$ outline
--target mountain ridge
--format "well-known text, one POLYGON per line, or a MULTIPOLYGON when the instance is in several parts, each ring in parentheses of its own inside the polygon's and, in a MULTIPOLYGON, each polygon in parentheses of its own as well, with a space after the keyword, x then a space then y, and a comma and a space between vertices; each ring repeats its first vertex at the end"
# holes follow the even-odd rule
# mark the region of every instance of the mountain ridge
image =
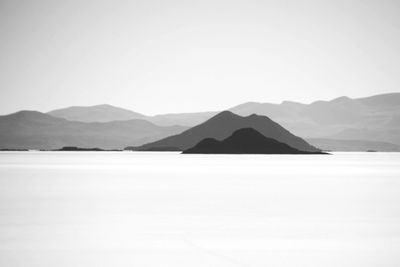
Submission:
POLYGON ((278 141, 272 138, 268 138, 252 128, 242 128, 235 131, 229 136, 223 140, 219 140, 212 138, 206 138, 202 140, 193 147, 183 151, 182 154, 326 154, 322 152, 307 152, 298 150, 284 143, 278 141))
POLYGON ((137 112, 107 104, 96 105, 87 107, 83 106, 73 106, 65 108, 53 110, 46 113, 55 117, 59 117, 73 121, 88 122, 107 122, 117 120, 145 119, 147 118, 147 116, 137 112))
POLYGON ((287 144, 298 150, 314 152, 319 151, 318 149, 310 145, 305 141, 299 137, 292 134, 277 123, 265 116, 261 116, 254 114, 244 117, 235 114, 229 111, 222 111, 208 120, 185 131, 177 135, 170 136, 166 138, 140 146, 137 150, 148 150, 163 149, 167 147, 173 147, 185 150, 193 146, 204 138, 214 138, 218 140, 221 140, 231 135, 236 130, 243 128, 252 128, 258 131, 265 136, 287 144))
POLYGON ((7 115, 0 116, 0 149, 57 149, 67 146, 74 146, 84 148, 96 147, 103 149, 121 149, 130 144, 134 144, 138 145, 180 132, 188 128, 179 126, 158 126, 147 121, 139 119, 123 121, 101 122, 83 122, 71 121, 35 111, 22 111, 7 115))
MULTIPOLYGON (((283 101, 279 104, 266 103, 249 101, 228 109, 238 115, 247 116, 254 113, 267 116, 280 124, 294 134, 306 138, 352 140, 393 143, 400 146, 400 92, 389 93, 357 98, 343 96, 329 100, 319 100, 307 104, 291 101, 283 101)), ((93 121, 110 121, 128 120, 138 116, 143 119, 160 126, 194 126, 204 122, 219 112, 212 111, 208 112, 178 113, 161 114, 153 116, 149 116, 128 110, 128 118, 124 115, 112 114, 105 115, 95 112, 93 121)), ((107 109, 111 107, 116 109, 120 108, 105 104, 93 106, 107 109)), ((56 109, 46 114, 59 118, 63 115, 57 115, 56 109)), ((92 121, 84 111, 81 120, 92 121)), ((63 116, 71 120, 80 121, 75 117, 63 116)), ((92 107, 78 106, 73 106, 86 110, 92 107)), ((124 114, 127 109, 122 109, 124 114)))

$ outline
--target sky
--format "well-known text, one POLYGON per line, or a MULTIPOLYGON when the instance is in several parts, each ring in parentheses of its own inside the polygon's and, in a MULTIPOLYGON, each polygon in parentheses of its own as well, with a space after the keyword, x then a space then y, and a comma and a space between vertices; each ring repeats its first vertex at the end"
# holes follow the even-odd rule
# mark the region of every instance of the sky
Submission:
POLYGON ((69 106, 84 106, 108 103, 150 115, 164 113, 221 110, 249 101, 279 103, 286 100, 308 103, 318 100, 327 100, 345 95, 353 98, 400 91, 400 1, 393 0, 357 1, 352 0, 284 1, 251 0, 155 1, 151 0, 137 1, 88 1, 0 0, 0 115, 22 110, 46 111, 69 106))

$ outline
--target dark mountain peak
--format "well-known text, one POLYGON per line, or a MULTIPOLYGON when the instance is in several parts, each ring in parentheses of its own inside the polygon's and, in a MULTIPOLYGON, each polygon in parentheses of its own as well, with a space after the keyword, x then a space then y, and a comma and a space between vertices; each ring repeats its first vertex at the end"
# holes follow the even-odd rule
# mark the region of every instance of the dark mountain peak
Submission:
POLYGON ((242 128, 252 128, 256 130, 266 137, 273 138, 279 141, 287 144, 302 151, 306 151, 315 152, 320 150, 310 145, 302 139, 294 135, 278 124, 267 117, 254 114, 247 117, 243 117, 235 114, 229 111, 223 111, 210 119, 178 135, 168 137, 155 142, 146 144, 138 148, 138 150, 152 150, 163 149, 166 147, 174 147, 183 150, 190 148, 205 138, 213 138, 219 140, 229 137, 234 132, 242 128))
POLYGON ((229 119, 235 119, 239 120, 246 119, 266 119, 270 120, 267 116, 263 115, 259 115, 255 113, 253 113, 247 116, 242 116, 234 113, 230 111, 222 111, 211 118, 207 121, 206 122, 216 119, 224 119, 222 120, 229 119))
POLYGON ((251 121, 256 121, 254 122, 260 121, 267 122, 265 121, 271 122, 272 120, 267 116, 263 115, 259 115, 255 113, 253 113, 248 116, 243 117, 239 116, 239 117, 250 120, 251 121))
MULTIPOLYGON (((205 125, 213 128, 218 127, 222 127, 224 124, 228 128, 234 127, 234 131, 241 128, 247 128, 245 127, 240 127, 237 125, 246 124, 266 124, 266 123, 275 125, 276 123, 274 122, 268 117, 264 115, 259 115, 255 113, 247 116, 241 116, 234 113, 230 111, 222 111, 203 123, 194 127, 195 128, 205 125)), ((228 133, 232 133, 232 131, 228 133)))
POLYGON ((267 123, 271 125, 272 127, 272 125, 281 127, 280 125, 275 122, 269 117, 265 115, 261 115, 254 113, 246 117, 240 117, 246 119, 254 123, 267 123))
POLYGON ((266 137, 254 129, 252 128, 243 128, 238 130, 237 130, 229 137, 221 141, 219 141, 213 138, 205 138, 193 147, 186 150, 182 153, 189 154, 323 154, 319 152, 314 153, 301 151, 291 147, 274 139, 266 137))
POLYGON ((241 129, 234 131, 232 135, 226 139, 224 140, 232 140, 230 141, 237 140, 242 140, 248 138, 254 140, 258 140, 267 138, 259 132, 252 128, 241 128, 241 129))
POLYGON ((210 119, 225 118, 230 118, 237 117, 239 116, 230 111, 226 110, 224 111, 223 111, 217 114, 213 117, 210 119))
POLYGON ((230 111, 222 111, 201 124, 199 125, 202 125, 206 123, 215 123, 217 124, 223 121, 227 122, 228 121, 233 121, 239 118, 243 118, 242 117, 230 111))

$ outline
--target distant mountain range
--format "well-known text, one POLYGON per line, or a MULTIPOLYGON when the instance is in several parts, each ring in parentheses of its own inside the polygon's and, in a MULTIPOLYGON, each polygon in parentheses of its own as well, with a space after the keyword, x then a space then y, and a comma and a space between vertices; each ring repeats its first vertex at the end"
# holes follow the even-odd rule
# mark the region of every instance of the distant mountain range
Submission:
POLYGON ((129 144, 138 145, 155 140, 181 132, 188 128, 181 126, 158 126, 144 120, 137 120, 115 121, 103 123, 97 122, 93 122, 89 123, 85 122, 70 121, 34 111, 21 111, 16 113, 4 116, 0 116, 0 148, 7 149, 56 149, 68 146, 75 146, 85 148, 118 149, 122 149, 129 144))
POLYGON ((242 128, 252 128, 261 133, 264 137, 272 138, 278 141, 286 144, 301 151, 314 152, 318 152, 320 149, 315 148, 299 137, 295 136, 278 124, 267 117, 254 114, 246 117, 239 116, 229 111, 223 111, 205 122, 189 129, 177 135, 167 137, 158 141, 146 144, 136 148, 126 148, 131 149, 144 151, 149 150, 167 150, 167 148, 171 148, 174 150, 186 150, 196 145, 197 143, 206 138, 213 138, 217 140, 222 140, 230 136, 233 132, 242 128))
POLYGON ((142 119, 151 122, 160 126, 171 126, 178 125, 191 127, 207 120, 218 112, 208 112, 188 113, 164 114, 153 116, 149 116, 125 109, 105 104, 100 105, 90 106, 85 107, 79 106, 68 107, 47 112, 47 114, 56 117, 62 118, 73 121, 88 122, 104 122, 119 121, 137 119, 142 119))
MULTIPOLYGON (((385 142, 400 145, 400 93, 392 93, 354 99, 346 97, 341 97, 328 101, 317 101, 310 104, 304 104, 295 102, 285 101, 280 104, 249 102, 227 109, 233 113, 243 116, 254 114, 267 116, 295 134, 307 138, 341 139, 348 140, 363 140, 385 142)), ((218 113, 219 111, 191 113, 166 114, 154 116, 147 116, 136 112, 128 113, 124 110, 110 114, 113 109, 105 105, 75 109, 70 108, 48 112, 51 115, 78 121, 94 121, 117 120, 134 119, 141 118, 158 125, 169 126, 173 125, 194 126, 205 121, 218 113), (98 108, 104 109, 101 113, 98 108)))
POLYGON ((280 104, 258 103, 248 103, 240 105, 230 109, 234 113, 242 115, 248 115, 254 113, 262 115, 267 115, 295 134, 308 138, 340 139, 349 140, 364 140, 386 142, 400 144, 400 93, 387 94, 374 96, 365 98, 351 99, 347 97, 342 97, 329 101, 317 101, 308 105, 294 102, 284 102, 280 104))
POLYGON ((47 113, 47 114, 52 116, 66 119, 71 121, 90 122, 106 122, 127 120, 140 119, 146 119, 148 116, 129 110, 117 107, 112 106, 107 104, 91 106, 90 107, 74 106, 66 108, 54 110, 47 113))
MULTIPOLYGON (((0 117, 0 148, 23 148, 30 147, 59 148, 63 146, 73 146, 98 147, 86 143, 82 140, 91 140, 91 144, 99 144, 104 149, 118 149, 127 145, 138 146, 151 141, 174 134, 180 133, 188 128, 203 123, 220 112, 216 111, 191 113, 164 114, 153 116, 149 116, 129 110, 109 105, 99 105, 87 107, 72 107, 50 111, 46 114, 36 112, 42 115, 42 119, 33 119, 33 116, 28 116, 28 111, 19 112, 0 117), (102 128, 99 133, 91 129, 102 128), (66 127, 64 138, 62 133, 63 127, 66 127), (49 124, 62 126, 52 128, 49 124), (57 118, 66 120, 53 121, 57 118), (111 131, 109 127, 117 127, 111 131), (126 139, 116 141, 120 137, 126 139), (50 127, 47 131, 44 127, 50 127), (147 126, 137 126, 142 124, 147 126)), ((400 93, 391 93, 362 98, 353 99, 346 97, 341 97, 328 101, 318 101, 308 104, 285 101, 280 104, 249 102, 230 108, 229 111, 242 116, 248 116, 252 114, 263 115, 268 117, 297 136, 301 136, 314 146, 329 150, 354 151, 376 150, 381 151, 400 151, 400 93)))
POLYGON ((193 147, 182 152, 185 154, 312 154, 323 154, 320 152, 307 152, 298 150, 291 147, 284 143, 279 142, 274 139, 266 137, 252 128, 243 128, 232 132, 234 133, 225 139, 220 141, 213 138, 207 138, 202 140, 193 147))

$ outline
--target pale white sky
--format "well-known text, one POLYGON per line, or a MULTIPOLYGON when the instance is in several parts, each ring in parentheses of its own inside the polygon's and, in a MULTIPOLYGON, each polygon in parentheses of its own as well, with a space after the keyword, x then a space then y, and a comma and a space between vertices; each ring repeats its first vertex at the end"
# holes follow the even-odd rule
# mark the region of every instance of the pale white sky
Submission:
POLYGON ((193 111, 220 110, 248 101, 275 102, 290 100, 308 103, 320 99, 329 99, 344 95, 356 97, 400 91, 400 1, 377 0, 373 1, 322 1, 269 1, 235 0, 189 1, 114 1, 34 1, 0 1, 0 115, 23 109, 44 111, 74 105, 91 105, 107 103, 147 114, 193 111))

